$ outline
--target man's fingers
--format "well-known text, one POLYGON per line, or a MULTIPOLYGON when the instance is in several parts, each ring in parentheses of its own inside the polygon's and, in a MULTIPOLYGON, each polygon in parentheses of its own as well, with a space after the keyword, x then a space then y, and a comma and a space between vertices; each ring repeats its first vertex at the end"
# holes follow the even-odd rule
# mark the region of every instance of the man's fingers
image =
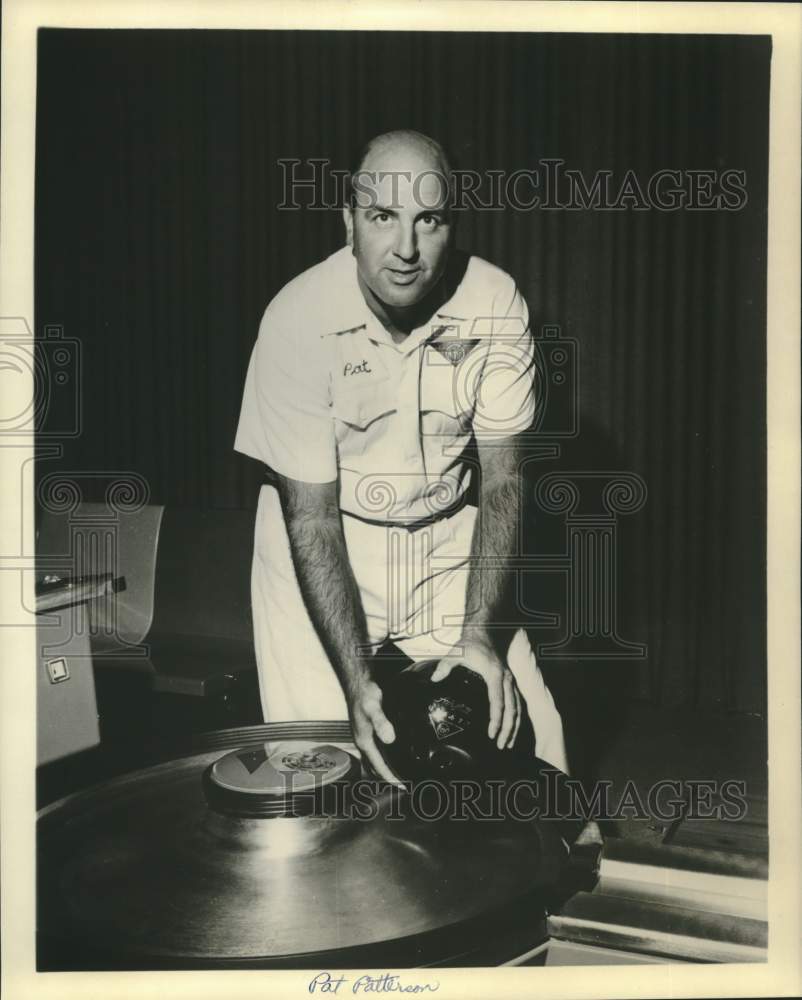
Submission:
POLYGON ((488 687, 489 708, 490 716, 488 730, 488 735, 490 739, 495 739, 498 734, 502 721, 504 706, 504 693, 501 675, 494 674, 491 679, 485 679, 488 687))
POLYGON ((514 685, 513 689, 516 706, 516 720, 513 732, 507 745, 509 749, 513 747, 517 738, 522 720, 522 716, 525 709, 519 692, 517 686, 518 685, 514 685))
POLYGON ((360 749, 367 758, 375 773, 382 779, 392 784, 403 787, 401 781, 395 776, 386 763, 376 746, 372 736, 363 739, 360 745, 360 749))
POLYGON ((381 708, 376 708, 370 716, 370 721, 376 734, 383 743, 388 744, 394 742, 396 734, 393 725, 386 717, 381 708))
POLYGON ((456 664, 456 661, 450 661, 443 659, 439 663, 431 677, 431 682, 438 682, 444 680, 450 673, 456 664))
POLYGON ((510 673, 506 672, 503 677, 502 687, 504 702, 501 725, 497 741, 498 748, 502 749, 506 747, 515 725, 516 717, 516 707, 514 691, 514 684, 510 673))
POLYGON ((374 740, 374 734, 385 744, 393 743, 396 736, 393 725, 382 711, 380 689, 372 687, 356 706, 354 717, 354 734, 357 745, 366 758, 376 774, 382 779, 396 785, 402 784, 399 778, 394 774, 385 761, 374 740))

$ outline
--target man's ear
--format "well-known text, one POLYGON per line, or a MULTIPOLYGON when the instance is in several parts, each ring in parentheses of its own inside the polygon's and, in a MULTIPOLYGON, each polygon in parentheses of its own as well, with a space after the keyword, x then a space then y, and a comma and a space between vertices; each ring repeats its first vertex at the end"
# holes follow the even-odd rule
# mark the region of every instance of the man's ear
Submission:
POLYGON ((354 220, 353 209, 349 206, 344 206, 342 211, 343 213, 343 220, 346 231, 346 241, 349 246, 353 247, 353 234, 354 220))

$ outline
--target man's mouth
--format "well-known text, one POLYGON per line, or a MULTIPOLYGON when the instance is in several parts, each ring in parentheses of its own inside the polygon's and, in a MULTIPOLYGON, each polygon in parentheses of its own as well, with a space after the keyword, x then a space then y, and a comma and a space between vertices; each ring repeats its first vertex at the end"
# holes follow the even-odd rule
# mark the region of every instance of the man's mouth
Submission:
POLYGON ((420 268, 410 269, 402 269, 388 268, 391 275, 391 279, 394 283, 407 285, 412 283, 420 272, 420 268))

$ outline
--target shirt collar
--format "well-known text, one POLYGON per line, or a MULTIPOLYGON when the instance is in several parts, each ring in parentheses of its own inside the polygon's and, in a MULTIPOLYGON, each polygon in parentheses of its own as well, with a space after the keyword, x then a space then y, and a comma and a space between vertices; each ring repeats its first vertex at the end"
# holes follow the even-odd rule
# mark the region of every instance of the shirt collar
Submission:
POLYGON ((331 265, 330 287, 325 306, 326 314, 326 323, 321 332, 322 336, 344 333, 366 326, 370 311, 358 286, 356 262, 351 251, 351 247, 346 245, 328 258, 327 263, 331 265))

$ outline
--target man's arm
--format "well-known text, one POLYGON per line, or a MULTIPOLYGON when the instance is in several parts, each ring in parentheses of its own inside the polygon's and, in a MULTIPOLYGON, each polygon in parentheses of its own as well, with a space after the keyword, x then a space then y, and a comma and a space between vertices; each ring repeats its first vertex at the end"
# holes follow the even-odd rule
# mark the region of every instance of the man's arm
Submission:
POLYGON ((466 610, 461 637, 435 672, 433 680, 442 680, 455 665, 462 663, 481 675, 487 683, 490 709, 489 738, 497 738, 498 747, 512 746, 521 721, 521 698, 504 654, 499 648, 500 633, 492 628, 500 620, 513 578, 510 568, 511 557, 517 552, 520 501, 522 489, 520 471, 520 449, 514 436, 493 444, 477 442, 481 475, 478 512, 473 531, 466 598, 466 610))
POLYGON ((496 646, 499 637, 491 630, 498 621, 513 578, 510 569, 511 558, 517 551, 520 502, 522 488, 519 463, 520 449, 515 438, 511 437, 503 442, 492 445, 478 443, 481 476, 478 513, 472 539, 471 551, 472 561, 467 584, 466 613, 463 634, 485 645, 496 646), (481 566, 480 559, 488 560, 487 565, 481 566))
POLYGON ((337 500, 336 483, 305 483, 279 476, 278 485, 296 575, 311 620, 343 688, 350 713, 355 742, 379 775, 390 781, 398 781, 385 764, 375 743, 374 734, 387 744, 395 739, 394 729, 381 709, 381 690, 372 679, 365 617, 358 588, 348 557, 337 500))

